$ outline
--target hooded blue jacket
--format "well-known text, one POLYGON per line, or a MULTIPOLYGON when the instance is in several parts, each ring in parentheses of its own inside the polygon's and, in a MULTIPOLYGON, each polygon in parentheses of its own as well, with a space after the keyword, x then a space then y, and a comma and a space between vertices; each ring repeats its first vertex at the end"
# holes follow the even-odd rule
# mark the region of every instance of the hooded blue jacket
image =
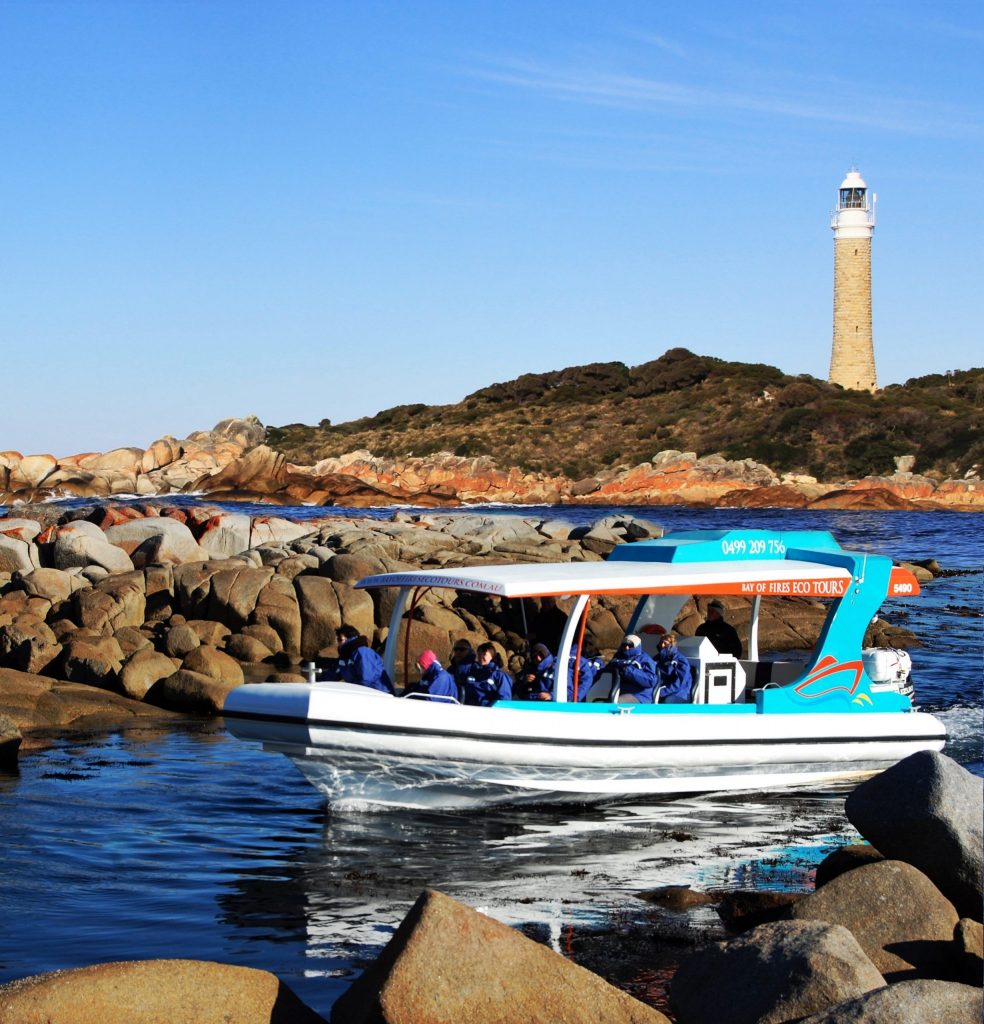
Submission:
POLYGON ((441 666, 440 662, 434 661, 427 669, 423 671, 418 682, 407 687, 407 693, 421 693, 431 695, 426 699, 430 700, 434 697, 450 697, 459 700, 459 694, 458 687, 452 675, 441 666))
POLYGON ((690 702, 693 685, 691 668, 689 662, 679 651, 678 647, 674 644, 660 648, 657 657, 657 667, 659 678, 659 684, 662 688, 659 698, 659 703, 686 703, 690 702))
POLYGON ((382 658, 366 644, 363 638, 357 637, 344 642, 339 648, 338 673, 343 681, 362 685, 391 694, 395 693, 393 685, 385 669, 382 658))
POLYGON ((619 694, 635 696, 640 703, 652 703, 658 675, 656 662, 643 650, 640 644, 627 651, 620 650, 607 666, 619 675, 620 682, 619 694))
MULTIPOLYGON (((535 674, 536 678, 533 684, 529 684, 529 699, 540 699, 539 694, 548 693, 553 700, 556 659, 553 655, 549 655, 540 662, 535 674)), ((593 662, 582 656, 580 663, 578 690, 578 702, 584 701, 591 687, 597 670, 593 662)), ((568 661, 568 681, 567 696, 568 702, 573 702, 574 674, 575 657, 571 656, 568 661)))
POLYGON ((469 671, 461 683, 462 695, 462 702, 467 705, 489 707, 499 700, 512 700, 513 679, 508 673, 493 662, 487 665, 483 665, 477 662, 469 666, 469 671))

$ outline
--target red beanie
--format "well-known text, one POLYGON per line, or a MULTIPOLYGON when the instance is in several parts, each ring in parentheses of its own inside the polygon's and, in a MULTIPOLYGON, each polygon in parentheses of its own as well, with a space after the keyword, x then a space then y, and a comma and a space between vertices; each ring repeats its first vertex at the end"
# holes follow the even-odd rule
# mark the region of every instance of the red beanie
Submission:
POLYGON ((422 652, 417 659, 417 664, 421 669, 426 671, 433 664, 438 660, 434 650, 427 649, 422 652))

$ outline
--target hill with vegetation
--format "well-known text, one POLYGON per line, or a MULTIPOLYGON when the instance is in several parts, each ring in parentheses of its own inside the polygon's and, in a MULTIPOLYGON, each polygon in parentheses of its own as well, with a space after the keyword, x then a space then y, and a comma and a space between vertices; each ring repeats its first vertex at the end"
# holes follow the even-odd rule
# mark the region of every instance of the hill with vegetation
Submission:
POLYGON ((622 465, 635 465, 668 448, 758 461, 778 472, 805 473, 826 481, 894 473, 896 455, 914 455, 916 473, 955 479, 984 464, 984 368, 914 378, 872 394, 847 390, 807 375, 790 376, 771 366, 722 360, 675 348, 655 360, 631 368, 620 362, 593 363, 492 384, 451 405, 404 404, 348 423, 268 427, 267 444, 297 464, 308 465, 363 448, 383 457, 423 456, 443 451, 459 455, 488 455, 501 467, 565 475, 574 480, 622 465))

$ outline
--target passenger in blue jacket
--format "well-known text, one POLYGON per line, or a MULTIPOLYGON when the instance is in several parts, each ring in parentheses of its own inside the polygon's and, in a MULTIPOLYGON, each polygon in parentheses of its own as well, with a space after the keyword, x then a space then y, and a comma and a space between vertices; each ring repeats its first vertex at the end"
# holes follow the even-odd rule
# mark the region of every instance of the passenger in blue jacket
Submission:
POLYGON ((504 670, 498 662, 496 649, 492 643, 483 643, 477 648, 476 661, 462 683, 462 702, 467 705, 490 707, 499 700, 511 700, 513 681, 509 673, 504 670))
MULTIPOLYGON (((525 676, 525 695, 519 699, 540 700, 552 700, 554 691, 554 678, 556 666, 556 659, 543 644, 535 644, 531 652, 532 661, 525 676)), ((577 701, 584 701, 591 686, 596 672, 593 664, 588 658, 580 657, 577 701)), ((567 698, 569 702, 574 702, 574 667, 576 659, 573 653, 568 660, 567 698)))
MULTIPOLYGON (((598 673, 605 667, 605 662, 600 656, 584 653, 579 660, 577 702, 585 701, 598 673)), ((568 701, 574 701, 574 668, 575 660, 573 652, 568 664, 568 701)))
POLYGON ((367 639, 359 634, 354 627, 342 624, 335 633, 338 650, 337 670, 342 681, 359 684, 391 694, 395 693, 393 685, 385 669, 382 658, 369 647, 367 639))
POLYGON ((658 699, 658 703, 690 703, 693 686, 691 667, 687 659, 678 650, 675 634, 670 633, 663 636, 660 641, 656 661, 661 690, 658 699))
POLYGON ((635 696, 640 703, 653 703, 655 689, 658 684, 658 674, 656 662, 643 650, 641 638, 633 633, 625 636, 615 656, 608 666, 615 674, 619 682, 619 696, 635 696))
POLYGON ((477 662, 477 655, 470 642, 465 638, 454 641, 447 671, 452 675, 460 691, 464 688, 466 679, 473 671, 477 662))
POLYGON ((517 697, 526 700, 551 700, 553 692, 554 657, 543 643, 536 643, 532 648, 530 654, 530 661, 525 670, 517 697))
POLYGON ((434 651, 427 649, 420 654, 416 661, 417 668, 420 672, 420 678, 418 682, 408 687, 405 696, 411 693, 427 694, 426 700, 435 700, 435 698, 453 698, 456 702, 459 698, 459 690, 452 675, 443 668, 434 651))

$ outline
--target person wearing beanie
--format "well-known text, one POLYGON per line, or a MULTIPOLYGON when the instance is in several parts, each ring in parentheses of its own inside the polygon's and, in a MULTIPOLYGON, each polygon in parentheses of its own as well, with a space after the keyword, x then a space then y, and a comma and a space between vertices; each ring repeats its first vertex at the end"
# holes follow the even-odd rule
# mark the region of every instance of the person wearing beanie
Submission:
POLYGON ((454 640, 447 670, 451 673, 460 691, 465 687, 465 682, 468 676, 473 673, 477 662, 477 655, 471 643, 465 638, 454 640))
POLYGON ((641 703, 652 703, 658 680, 657 666, 653 659, 643 650, 641 638, 633 633, 625 636, 614 657, 607 666, 617 678, 620 696, 634 696, 641 703))
POLYGON ((529 662, 523 675, 521 684, 518 688, 517 698, 527 700, 540 700, 547 701, 552 699, 553 691, 554 657, 545 645, 541 643, 535 643, 531 649, 529 662))
POLYGON ((392 694, 396 692, 386 671, 382 658, 368 644, 368 640, 353 627, 343 623, 336 632, 336 641, 338 652, 337 672, 343 681, 365 686, 392 694))
POLYGON ((690 703, 693 687, 693 679, 689 662, 678 650, 675 634, 669 633, 660 638, 656 662, 659 682, 658 703, 690 703))
POLYGON ((735 628, 725 620, 725 606, 719 599, 714 599, 708 602, 705 621, 695 631, 695 636, 708 637, 718 653, 731 655, 740 659, 742 655, 742 644, 735 628))
POLYGON ((404 696, 414 693, 428 695, 425 699, 432 700, 440 698, 453 698, 456 702, 459 698, 458 687, 452 675, 444 669, 433 650, 427 649, 422 652, 416 660, 416 665, 420 673, 419 681, 407 687, 404 696))

